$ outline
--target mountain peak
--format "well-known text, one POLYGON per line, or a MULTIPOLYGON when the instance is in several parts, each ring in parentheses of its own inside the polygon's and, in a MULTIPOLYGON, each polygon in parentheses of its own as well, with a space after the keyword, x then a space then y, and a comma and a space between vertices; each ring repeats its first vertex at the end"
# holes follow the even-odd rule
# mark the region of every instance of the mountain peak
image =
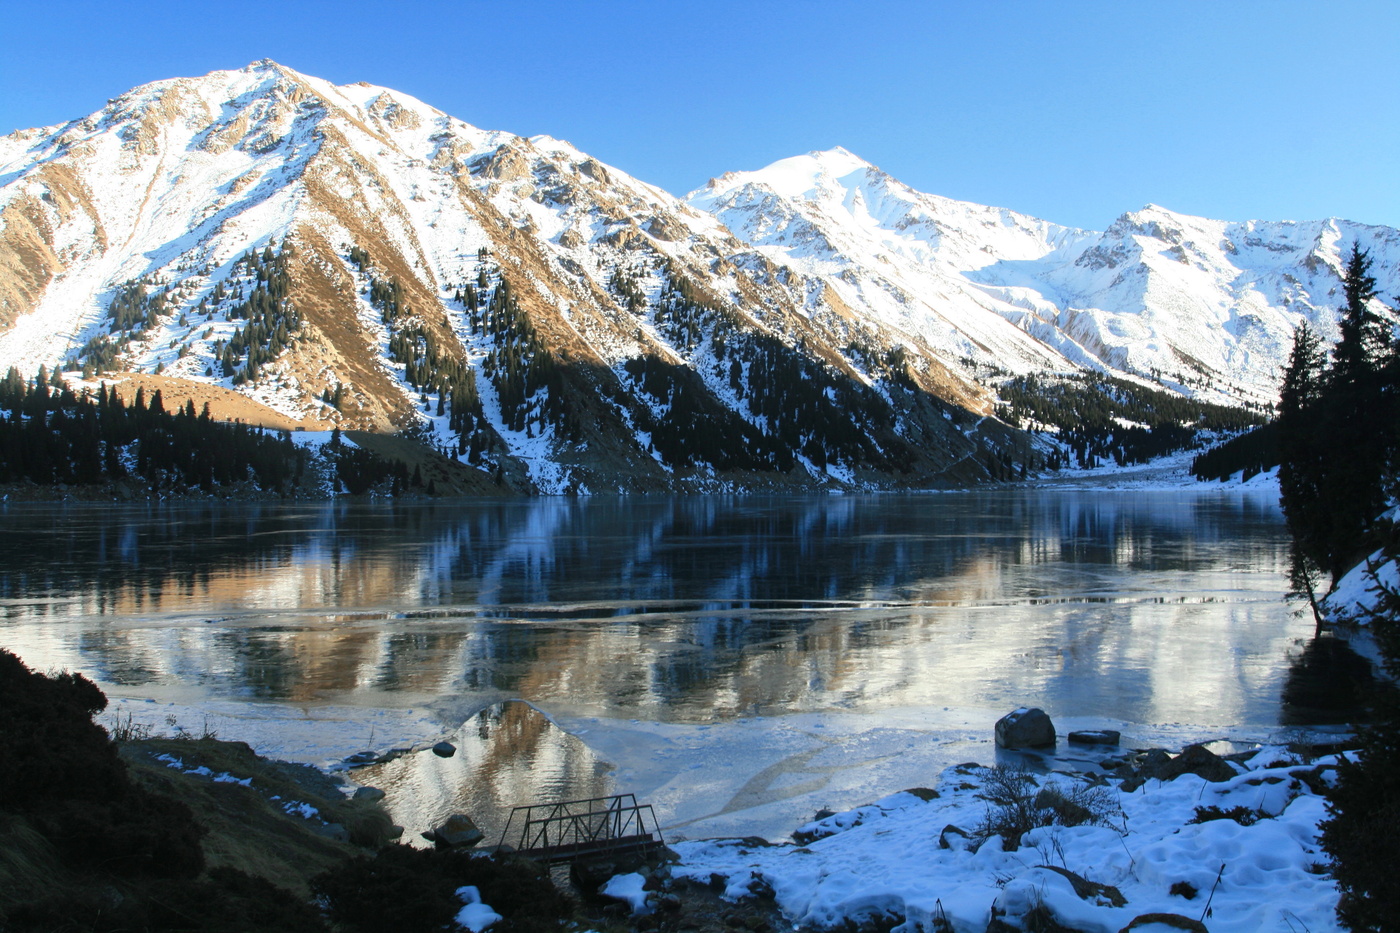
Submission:
POLYGON ((874 166, 842 147, 838 146, 827 150, 814 150, 807 153, 778 160, 761 169, 744 172, 728 172, 710 181, 705 187, 691 194, 690 198, 719 198, 732 191, 748 186, 766 189, 782 197, 793 198, 833 193, 848 187, 839 180, 858 173, 883 174, 874 166))
POLYGON ((837 146, 826 150, 812 150, 806 155, 817 163, 829 169, 840 171, 848 171, 854 168, 876 168, 849 150, 841 146, 837 146))

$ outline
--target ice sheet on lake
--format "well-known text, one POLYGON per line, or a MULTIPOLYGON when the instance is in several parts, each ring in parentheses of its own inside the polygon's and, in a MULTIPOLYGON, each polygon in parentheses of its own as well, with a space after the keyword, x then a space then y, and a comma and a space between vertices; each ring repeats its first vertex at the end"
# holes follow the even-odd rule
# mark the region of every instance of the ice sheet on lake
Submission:
POLYGON ((592 717, 551 719, 523 702, 496 705, 463 722, 445 723, 425 711, 222 701, 193 706, 116 697, 102 719, 109 726, 128 718, 159 733, 212 731, 222 739, 244 741, 266 756, 334 768, 355 751, 423 747, 447 737, 459 750, 447 760, 423 750, 381 766, 344 772, 348 780, 386 788, 391 811, 413 839, 434 820, 458 811, 470 813, 494 842, 512 805, 629 792, 652 807, 668 841, 724 836, 756 836, 782 840, 820 809, 845 810, 905 788, 931 786, 946 767, 963 762, 1024 764, 1039 769, 1089 770, 1113 750, 1068 744, 1064 737, 1070 730, 1111 728, 1123 732, 1123 748, 1159 746, 1175 749, 1202 739, 1228 739, 1241 744, 1286 740, 1304 733, 1275 726, 1243 726, 1224 733, 1189 724, 1136 724, 1096 717, 1061 718, 1055 722, 1062 739, 1052 752, 1015 753, 997 749, 992 740, 994 722, 1007 711, 973 708, 907 708, 877 711, 803 713, 701 724, 669 723, 592 717))

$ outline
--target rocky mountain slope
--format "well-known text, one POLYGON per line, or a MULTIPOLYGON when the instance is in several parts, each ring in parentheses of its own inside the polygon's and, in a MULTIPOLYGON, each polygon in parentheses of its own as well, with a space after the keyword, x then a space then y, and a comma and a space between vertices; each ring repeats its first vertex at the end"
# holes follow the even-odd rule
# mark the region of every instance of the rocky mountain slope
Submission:
POLYGON ((736 240, 712 217, 554 140, 480 131, 403 95, 365 85, 336 87, 269 62, 134 89, 83 121, 10 135, 0 142, 3 209, 0 365, 60 364, 85 376, 132 370, 222 384, 305 424, 409 432, 516 487, 553 491, 969 482, 1000 474, 1040 457, 1027 437, 977 413, 990 410, 987 392, 929 357, 905 359, 891 334, 853 318, 835 327, 815 327, 784 271, 736 240))
POLYGON ((369 85, 336 86, 265 60, 239 70, 158 82, 128 92, 85 119, 0 137, 0 367, 61 366, 87 386, 131 372, 235 394, 293 424, 406 434, 511 488, 543 492, 951 485, 1017 475, 1059 456, 1054 445, 996 419, 998 383, 1011 375, 1105 372, 1217 401, 1267 401, 1293 322, 1306 317, 1329 327, 1338 250, 1357 238, 1374 249, 1386 284, 1396 279, 1397 231, 1331 222, 1312 225, 1223 225, 1148 208, 1099 235, 915 192, 842 150, 785 160, 761 172, 725 176, 683 202, 553 139, 479 130, 407 96, 369 85))

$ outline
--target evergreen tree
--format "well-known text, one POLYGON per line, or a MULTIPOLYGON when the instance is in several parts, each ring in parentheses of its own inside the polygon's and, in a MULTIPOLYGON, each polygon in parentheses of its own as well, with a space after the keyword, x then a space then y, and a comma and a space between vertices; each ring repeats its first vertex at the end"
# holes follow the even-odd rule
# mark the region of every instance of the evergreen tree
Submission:
MULTIPOLYGON (((1343 281, 1346 301, 1331 365, 1327 365, 1317 337, 1305 325, 1297 331, 1281 392, 1278 417, 1281 499, 1294 541, 1294 577, 1311 592, 1313 568, 1325 569, 1335 580, 1383 543, 1387 561, 1400 560, 1400 547, 1389 524, 1379 520, 1394 484, 1396 441, 1396 378, 1400 365, 1385 322, 1371 308, 1377 287, 1366 252, 1354 246, 1346 260, 1343 281)), ((1362 730, 1362 748, 1356 761, 1343 763, 1329 802, 1331 817, 1323 826, 1322 844, 1333 859, 1332 871, 1343 894, 1337 911, 1344 924, 1356 931, 1400 931, 1400 878, 1393 869, 1400 857, 1400 700, 1392 683, 1379 699, 1375 724, 1362 730)), ((1400 592, 1379 585, 1381 599, 1370 623, 1391 677, 1400 677, 1400 592)))
POLYGON ((1384 507, 1384 484, 1382 478, 1394 440, 1392 399, 1384 384, 1390 343, 1385 322, 1369 308, 1377 285, 1370 273, 1371 261, 1366 251, 1354 246, 1347 260, 1343 283, 1346 301, 1340 324, 1340 334, 1327 380, 1323 415, 1329 447, 1345 454, 1333 457, 1325 491, 1330 514, 1329 569, 1336 578, 1366 553, 1357 546, 1365 547, 1364 534, 1384 507))
POLYGON ((1326 377, 1326 359, 1319 336, 1304 322, 1296 331, 1281 389, 1278 418, 1279 472, 1280 495, 1293 541, 1292 574, 1295 591, 1307 592, 1311 602, 1314 568, 1330 567, 1325 473, 1329 462, 1322 411, 1323 390, 1326 377))
POLYGON ((1384 509, 1397 447, 1397 380, 1400 370, 1385 321, 1369 307, 1376 293, 1370 258, 1365 251, 1354 246, 1345 264, 1343 285, 1346 301, 1340 324, 1340 335, 1330 366, 1325 366, 1319 342, 1307 327, 1299 328, 1282 387, 1279 412, 1280 480, 1282 501, 1295 542, 1295 575, 1310 564, 1330 573, 1334 581, 1377 545, 1375 521, 1384 509))

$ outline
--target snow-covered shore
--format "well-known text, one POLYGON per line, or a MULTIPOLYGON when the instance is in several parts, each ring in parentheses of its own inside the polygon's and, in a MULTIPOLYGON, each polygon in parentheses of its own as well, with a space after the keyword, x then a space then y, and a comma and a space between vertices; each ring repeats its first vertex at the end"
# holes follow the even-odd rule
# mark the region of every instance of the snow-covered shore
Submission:
POLYGON ((874 920, 902 931, 982 933, 994 915, 1017 926, 1038 908, 1068 929, 1114 933, 1144 914, 1171 914, 1204 921, 1211 933, 1338 930, 1335 884, 1325 872, 1326 856, 1318 847, 1318 825, 1327 809, 1316 789, 1335 778, 1335 758, 1305 763, 1281 747, 1265 747, 1236 768, 1236 777, 1215 783, 1189 773, 1170 780, 1151 779, 1133 792, 1062 773, 1024 777, 1027 797, 1052 786, 1071 796, 1078 787, 1097 797, 1098 825, 1050 825, 1027 831, 1013 851, 995 834, 981 841, 979 831, 998 810, 987 784, 997 773, 971 764, 945 769, 936 786, 936 794, 903 792, 802 827, 797 837, 825 836, 804 844, 758 845, 755 840, 703 840, 675 844, 682 861, 673 874, 703 882, 724 879, 726 897, 738 899, 769 890, 792 923, 824 929, 874 920))
POLYGON ((1245 478, 1242 472, 1223 482, 1199 480, 1191 474, 1191 465, 1199 450, 1184 450, 1143 463, 1121 466, 1111 463, 1089 469, 1068 469, 1027 481, 1027 485, 1043 488, 1076 488, 1089 486, 1099 489, 1128 489, 1137 490, 1194 488, 1206 493, 1226 489, 1278 499, 1277 468, 1245 478))

